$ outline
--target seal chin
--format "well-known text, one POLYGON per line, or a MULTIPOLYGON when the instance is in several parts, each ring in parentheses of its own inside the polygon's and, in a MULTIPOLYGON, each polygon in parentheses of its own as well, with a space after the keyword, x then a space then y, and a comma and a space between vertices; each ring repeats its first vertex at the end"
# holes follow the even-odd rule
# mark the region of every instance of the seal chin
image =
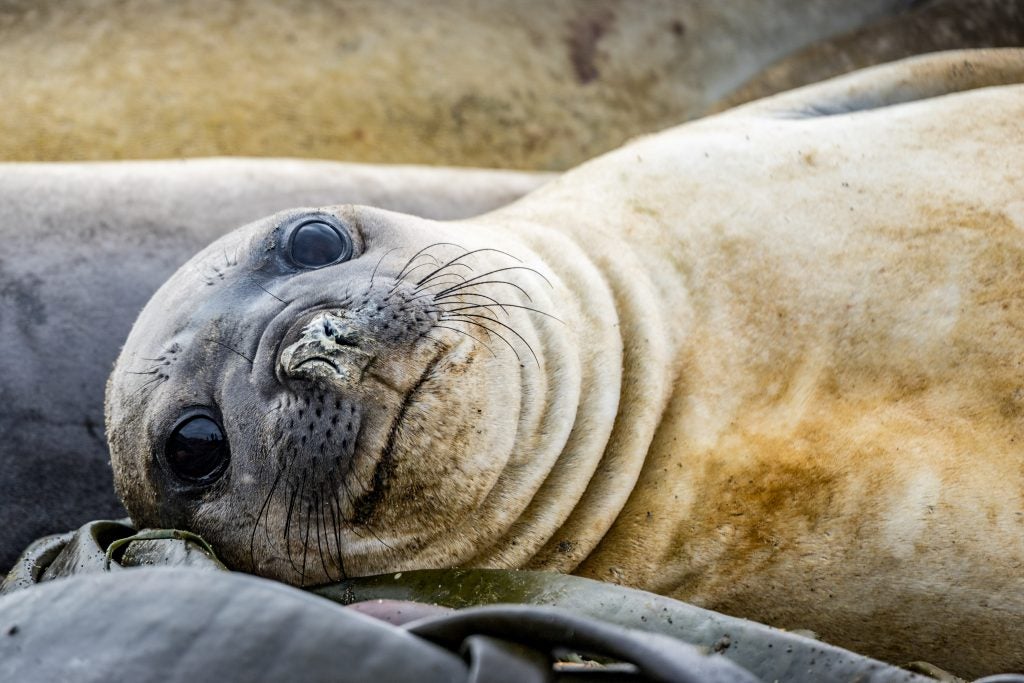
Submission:
POLYGON ((357 328, 340 313, 329 311, 319 311, 306 322, 300 322, 298 339, 284 348, 281 353, 278 366, 282 375, 291 379, 321 382, 342 389, 353 389, 362 382, 363 374, 368 366, 375 359, 375 354, 368 349, 368 344, 357 328))

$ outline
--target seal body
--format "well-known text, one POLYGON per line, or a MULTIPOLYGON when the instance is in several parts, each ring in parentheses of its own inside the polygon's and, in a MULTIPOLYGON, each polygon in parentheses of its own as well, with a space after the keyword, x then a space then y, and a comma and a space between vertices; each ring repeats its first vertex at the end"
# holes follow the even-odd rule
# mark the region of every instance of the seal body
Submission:
POLYGON ((1021 667, 1024 614, 1024 473, 1021 372, 1024 241, 1024 118, 1024 53, 1011 50, 946 54, 865 71, 650 136, 582 166, 511 206, 475 219, 444 224, 361 207, 292 211, 250 225, 209 246, 161 288, 134 326, 107 388, 107 422, 117 486, 136 523, 189 528, 206 537, 232 566, 299 584, 413 568, 467 565, 550 569, 624 583, 785 628, 810 628, 831 642, 894 662, 922 659, 967 676, 1021 667), (226 252, 234 266, 212 285, 197 277, 226 252))
POLYGON ((1024 5, 1000 0, 931 0, 927 2, 914 3, 903 11, 885 16, 847 32, 819 40, 784 57, 755 74, 751 79, 716 103, 712 109, 718 111, 783 91, 817 82, 854 70, 936 51, 987 48, 1016 47, 1024 44, 1024 5))
POLYGON ((0 164, 0 399, 0 572, 6 569, 33 539, 80 525, 89 519, 123 517, 124 512, 113 492, 106 439, 103 434, 103 384, 135 317, 160 284, 202 247, 240 224, 293 205, 356 200, 433 218, 458 218, 476 214, 508 203, 547 180, 546 175, 437 168, 389 167, 288 160, 205 159, 188 161, 55 164, 0 164))
POLYGON ((219 155, 313 157, 376 163, 412 163, 563 170, 620 145, 631 136, 666 127, 695 116, 771 62, 813 42, 904 11, 912 0, 734 0, 717 4, 694 0, 585 0, 494 2, 435 0, 429 7, 413 0, 325 0, 297 3, 287 0, 236 0, 213 8, 202 0, 137 4, 100 11, 88 0, 9 0, 0 15, 0 88, 7 96, 7 116, 0 124, 0 158, 23 161, 187 157, 219 155))

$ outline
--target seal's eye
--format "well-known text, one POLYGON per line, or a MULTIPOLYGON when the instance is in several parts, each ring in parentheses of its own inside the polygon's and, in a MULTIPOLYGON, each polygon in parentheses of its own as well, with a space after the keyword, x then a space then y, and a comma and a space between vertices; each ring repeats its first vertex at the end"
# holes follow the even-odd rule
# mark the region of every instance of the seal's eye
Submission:
POLYGON ((334 226, 322 220, 314 220, 299 225, 292 234, 290 242, 290 258, 296 265, 306 268, 318 268, 351 258, 353 248, 350 237, 334 226))
POLYGON ((195 415, 184 420, 175 427, 165 445, 165 459, 174 474, 186 481, 193 483, 209 483, 218 478, 226 468, 230 457, 228 442, 220 425, 212 419, 204 415, 195 415))

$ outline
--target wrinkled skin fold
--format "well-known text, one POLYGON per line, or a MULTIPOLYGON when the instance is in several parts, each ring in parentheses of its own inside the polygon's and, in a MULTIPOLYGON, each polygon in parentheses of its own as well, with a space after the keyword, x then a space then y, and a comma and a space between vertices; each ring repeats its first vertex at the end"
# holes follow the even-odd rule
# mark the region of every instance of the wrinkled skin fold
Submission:
POLYGON ((210 541, 229 565, 300 585, 404 569, 455 566, 547 568, 627 584, 786 628, 810 628, 831 642, 890 661, 923 659, 967 677, 1024 667, 1024 500, 1021 355, 1024 290, 1024 132, 1024 53, 1007 50, 943 54, 861 72, 650 136, 576 169, 519 202, 477 219, 445 223, 355 206, 290 211, 244 227, 198 254, 157 293, 133 328, 107 388, 107 423, 118 489, 136 524, 192 529, 210 541), (222 476, 200 485, 183 481, 168 463, 167 438, 190 410, 222 425, 231 456, 222 476), (352 239, 352 259, 308 270, 288 261, 291 230, 302 220, 326 220, 352 239))

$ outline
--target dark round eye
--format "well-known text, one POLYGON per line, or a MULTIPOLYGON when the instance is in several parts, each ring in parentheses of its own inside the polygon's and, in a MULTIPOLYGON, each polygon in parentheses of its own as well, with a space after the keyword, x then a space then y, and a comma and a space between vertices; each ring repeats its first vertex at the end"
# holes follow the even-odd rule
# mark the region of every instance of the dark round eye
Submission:
POLYGON ((290 242, 290 257, 295 264, 307 268, 318 268, 348 259, 352 254, 352 242, 348 235, 334 226, 324 221, 314 220, 305 223, 297 227, 292 234, 290 242))
POLYGON ((175 427, 165 445, 165 461, 176 476, 191 483, 209 483, 218 478, 225 470, 230 458, 228 441, 220 425, 208 416, 197 415, 186 419, 175 427))

